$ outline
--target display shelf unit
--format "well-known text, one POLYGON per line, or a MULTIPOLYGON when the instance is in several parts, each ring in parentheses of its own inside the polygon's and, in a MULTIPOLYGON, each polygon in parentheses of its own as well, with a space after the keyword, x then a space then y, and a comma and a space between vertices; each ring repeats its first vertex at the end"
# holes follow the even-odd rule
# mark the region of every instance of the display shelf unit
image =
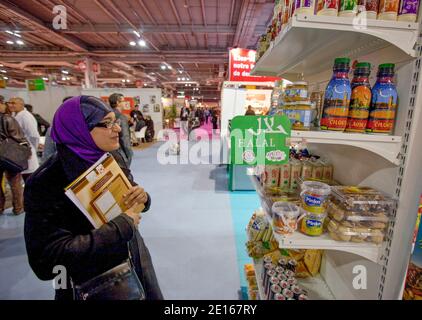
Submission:
MULTIPOLYGON (((365 243, 342 242, 333 240, 326 234, 324 234, 318 237, 313 237, 305 235, 299 232, 295 232, 293 235, 287 236, 283 236, 274 232, 274 236, 279 244, 279 248, 286 249, 320 249, 340 251, 351 253, 365 258, 375 263, 380 263, 382 258, 382 245, 378 245, 365 242, 365 243)), ((250 175, 253 184, 261 200, 262 207, 266 217, 271 226, 273 227, 273 222, 268 202, 264 197, 262 188, 256 176, 250 175)))
MULTIPOLYGON (((303 289, 307 291, 310 300, 336 300, 323 278, 318 274, 317 276, 313 277, 298 279, 298 285, 303 289)), ((261 259, 253 259, 254 266, 255 272, 260 298, 260 300, 267 300, 263 286, 261 277, 262 273, 263 264, 261 259)))
POLYGON ((396 165, 400 164, 400 155, 402 140, 400 136, 379 135, 336 132, 312 131, 291 131, 291 142, 300 142, 304 140, 308 143, 323 144, 334 144, 354 146, 375 153, 396 165))
POLYGON ((296 80, 296 74, 311 75, 331 68, 334 59, 339 56, 358 57, 391 46, 396 48, 401 61, 412 59, 416 54, 414 48, 418 35, 418 24, 405 22, 389 21, 344 17, 336 17, 295 14, 272 43, 264 55, 259 59, 250 75, 265 76, 279 76, 291 80, 296 80))

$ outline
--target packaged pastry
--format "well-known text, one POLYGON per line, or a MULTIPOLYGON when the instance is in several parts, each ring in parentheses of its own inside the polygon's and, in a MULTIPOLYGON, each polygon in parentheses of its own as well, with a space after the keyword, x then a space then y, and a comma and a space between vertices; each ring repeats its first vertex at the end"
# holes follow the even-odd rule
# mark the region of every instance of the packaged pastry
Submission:
POLYGON ((280 176, 279 187, 284 190, 288 190, 290 186, 290 164, 286 164, 279 166, 280 168, 280 176))
POLYGON ((300 180, 302 168, 302 165, 300 161, 294 159, 291 161, 290 170, 291 168, 290 175, 290 189, 293 190, 298 190, 300 185, 300 180))
POLYGON ((396 201, 384 193, 369 187, 353 186, 334 186, 332 189, 332 193, 335 200, 336 201, 341 204, 344 209, 348 211, 359 212, 372 212, 376 213, 383 212, 389 212, 395 207, 396 201))
POLYGON ((324 165, 321 161, 317 161, 313 163, 313 168, 311 178, 318 180, 323 180, 324 170, 324 165))
POLYGON ((301 177, 304 181, 310 178, 312 178, 313 165, 311 161, 307 160, 308 161, 303 161, 302 168, 302 172, 301 177))
POLYGON ((280 184, 280 166, 272 165, 266 165, 263 173, 261 179, 263 186, 268 187, 278 187, 280 184))

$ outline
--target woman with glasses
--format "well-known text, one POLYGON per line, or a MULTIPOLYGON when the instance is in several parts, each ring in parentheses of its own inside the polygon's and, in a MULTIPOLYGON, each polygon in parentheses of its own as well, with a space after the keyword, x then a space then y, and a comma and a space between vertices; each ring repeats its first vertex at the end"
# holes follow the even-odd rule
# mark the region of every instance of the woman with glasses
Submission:
MULTIPOLYGON (((145 290, 147 299, 163 299, 155 274, 150 255, 137 229, 140 219, 139 204, 144 203, 145 211, 149 209, 151 202, 149 195, 133 181, 132 175, 118 152, 120 126, 113 110, 99 99, 88 96, 78 96, 65 101, 56 112, 52 125, 51 136, 56 143, 57 153, 48 159, 29 179, 25 187, 25 240, 30 265, 37 276, 42 280, 53 280, 57 275, 54 270, 57 265, 65 267, 68 275, 66 288, 56 288, 56 299, 74 299, 70 279, 75 284, 83 283, 119 265, 129 257, 129 251, 137 275, 145 290), (103 156, 106 152, 110 152, 115 158, 133 186, 125 196, 129 209, 96 230, 84 215, 64 193, 64 189, 73 181, 103 156)), ((126 297, 115 297, 120 300, 126 297)))

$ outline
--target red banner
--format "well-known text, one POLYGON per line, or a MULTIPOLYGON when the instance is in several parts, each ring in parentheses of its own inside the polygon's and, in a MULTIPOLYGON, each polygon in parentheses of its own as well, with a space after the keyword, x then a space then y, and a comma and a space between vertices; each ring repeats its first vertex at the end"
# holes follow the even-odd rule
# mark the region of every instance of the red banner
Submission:
POLYGON ((229 81, 254 82, 274 82, 281 79, 276 77, 271 77, 251 76, 250 73, 255 65, 255 61, 256 51, 247 49, 236 48, 230 50, 229 55, 229 81))

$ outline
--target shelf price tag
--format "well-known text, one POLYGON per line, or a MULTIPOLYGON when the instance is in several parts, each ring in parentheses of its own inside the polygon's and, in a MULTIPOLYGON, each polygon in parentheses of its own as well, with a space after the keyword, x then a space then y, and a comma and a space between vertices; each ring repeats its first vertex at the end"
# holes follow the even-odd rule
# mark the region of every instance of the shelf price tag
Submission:
POLYGON ((287 163, 289 159, 289 148, 286 144, 286 139, 291 138, 291 121, 285 116, 278 115, 276 116, 236 116, 231 122, 231 135, 230 133, 231 144, 230 163, 238 165, 278 165, 287 163))

